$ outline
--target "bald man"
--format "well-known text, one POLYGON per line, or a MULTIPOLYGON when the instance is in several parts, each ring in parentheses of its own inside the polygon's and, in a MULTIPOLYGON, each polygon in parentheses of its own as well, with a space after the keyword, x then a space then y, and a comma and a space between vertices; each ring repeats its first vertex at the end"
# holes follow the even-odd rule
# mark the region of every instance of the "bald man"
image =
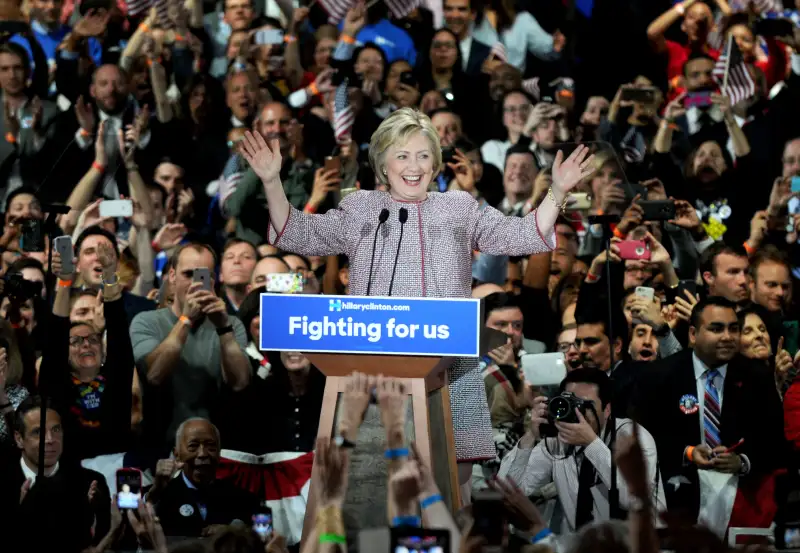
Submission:
POLYGON ((230 524, 248 524, 259 505, 259 499, 251 493, 238 488, 231 482, 217 479, 217 469, 220 460, 221 442, 219 431, 211 422, 203 418, 189 418, 181 424, 176 433, 176 441, 173 453, 175 459, 163 459, 158 462, 153 487, 147 495, 147 501, 154 505, 166 536, 201 537, 212 536, 230 524))
POLYGON ((475 299, 482 299, 492 294, 504 292, 504 289, 500 286, 496 284, 492 283, 483 283, 475 286, 472 290, 471 297, 475 299))

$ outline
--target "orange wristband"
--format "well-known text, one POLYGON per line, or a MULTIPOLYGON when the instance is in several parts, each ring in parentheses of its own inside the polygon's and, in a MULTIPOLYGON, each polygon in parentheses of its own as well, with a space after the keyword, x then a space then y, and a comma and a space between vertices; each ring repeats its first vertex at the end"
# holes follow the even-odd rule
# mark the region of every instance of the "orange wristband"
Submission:
POLYGON ((16 138, 12 133, 8 132, 5 136, 6 141, 11 144, 15 144, 17 140, 16 139, 16 138))
POLYGON ((350 36, 345 34, 340 35, 340 40, 346 44, 355 44, 356 40, 355 37, 350 36))
POLYGON ((285 35, 284 38, 284 42, 288 44, 292 43, 297 41, 297 38, 295 36, 289 35, 285 35))
POLYGON ((746 240, 743 244, 743 246, 748 255, 753 255, 755 251, 755 249, 748 244, 746 240))
POLYGON ((147 32, 151 29, 149 27, 146 23, 142 23, 139 27, 139 30, 143 32, 147 32))
POLYGON ((96 161, 95 160, 92 164, 92 168, 96 170, 102 174, 105 170, 105 166, 102 165, 96 161))
POLYGON ((586 275, 585 281, 588 283, 593 283, 599 280, 599 276, 595 275, 590 272, 586 275))
POLYGON ((623 240, 626 238, 626 234, 620 231, 618 227, 616 227, 613 232, 613 235, 621 240, 623 240))
POLYGON ((79 132, 79 135, 84 138, 88 138, 91 137, 91 133, 87 131, 81 127, 78 132, 79 132))
POLYGON ((174 41, 177 42, 181 42, 185 41, 185 37, 177 33, 175 33, 174 36, 174 41))
POLYGON ((317 211, 317 207, 307 203, 304 209, 304 213, 311 214, 315 214, 317 211))
POLYGON ((187 326, 191 326, 191 320, 186 315, 182 315, 179 317, 179 321, 187 326))
POLYGON ((316 96, 320 95, 319 89, 318 88, 316 84, 316 82, 312 82, 308 87, 309 91, 311 92, 313 96, 316 96))
POLYGON ((695 447, 696 446, 689 446, 686 450, 686 454, 688 461, 693 462, 694 462, 693 458, 693 454, 695 447))
POLYGON ((62 280, 60 277, 57 282, 59 288, 68 288, 72 286, 73 281, 71 280, 62 280))

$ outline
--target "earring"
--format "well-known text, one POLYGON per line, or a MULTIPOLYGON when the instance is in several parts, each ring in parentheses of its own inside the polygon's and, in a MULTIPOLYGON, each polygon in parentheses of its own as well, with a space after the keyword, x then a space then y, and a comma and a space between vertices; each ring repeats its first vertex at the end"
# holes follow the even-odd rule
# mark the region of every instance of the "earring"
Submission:
POLYGON ((386 176, 387 174, 387 172, 385 168, 383 170, 383 175, 386 176))

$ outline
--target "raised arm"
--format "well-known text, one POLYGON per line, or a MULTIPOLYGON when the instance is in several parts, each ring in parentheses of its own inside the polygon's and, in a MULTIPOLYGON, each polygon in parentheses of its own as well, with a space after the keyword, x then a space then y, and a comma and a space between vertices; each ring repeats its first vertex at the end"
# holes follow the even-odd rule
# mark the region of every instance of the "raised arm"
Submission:
POLYGON ((686 0, 671 7, 663 13, 650 24, 647 29, 647 36, 653 48, 657 53, 661 53, 665 51, 666 45, 665 33, 670 26, 682 17, 683 13, 697 1, 695 0, 686 0))
POLYGON ((345 252, 344 211, 335 209, 319 215, 303 213, 292 206, 288 200, 280 179, 282 159, 278 140, 272 140, 269 146, 259 133, 252 133, 247 131, 242 142, 241 152, 247 162, 262 182, 267 200, 270 219, 266 229, 268 241, 286 251, 307 255, 335 255, 345 252))
POLYGON ((580 146, 564 161, 562 150, 557 153, 553 166, 553 182, 544 201, 532 212, 523 218, 502 215, 499 211, 490 207, 479 210, 476 202, 473 214, 475 225, 473 236, 473 248, 488 254, 521 256, 544 252, 555 248, 555 241, 553 231, 556 221, 570 191, 580 182, 593 173, 593 155, 589 156, 589 150, 584 146, 580 146))

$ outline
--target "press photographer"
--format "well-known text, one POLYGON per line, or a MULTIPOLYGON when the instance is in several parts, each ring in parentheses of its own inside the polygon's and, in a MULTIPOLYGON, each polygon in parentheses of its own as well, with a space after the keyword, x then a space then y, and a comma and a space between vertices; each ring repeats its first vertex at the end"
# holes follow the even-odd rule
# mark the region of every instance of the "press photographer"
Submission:
POLYGON ((538 495, 547 484, 554 484, 560 509, 564 514, 559 532, 564 533, 572 532, 593 521, 610 520, 610 490, 617 487, 619 507, 637 512, 654 504, 656 512, 665 508, 663 487, 657 475, 656 448, 652 436, 640 426, 638 436, 647 461, 650 497, 634 497, 629 494, 626 484, 619 474, 612 483, 612 451, 614 437, 631 435, 633 424, 629 419, 611 419, 612 383, 605 373, 594 369, 577 369, 568 373, 560 387, 561 394, 549 400, 541 396, 535 399, 529 429, 517 445, 503 460, 498 476, 512 478, 527 496, 538 495), (616 432, 611 432, 611 424, 615 424, 616 432))

